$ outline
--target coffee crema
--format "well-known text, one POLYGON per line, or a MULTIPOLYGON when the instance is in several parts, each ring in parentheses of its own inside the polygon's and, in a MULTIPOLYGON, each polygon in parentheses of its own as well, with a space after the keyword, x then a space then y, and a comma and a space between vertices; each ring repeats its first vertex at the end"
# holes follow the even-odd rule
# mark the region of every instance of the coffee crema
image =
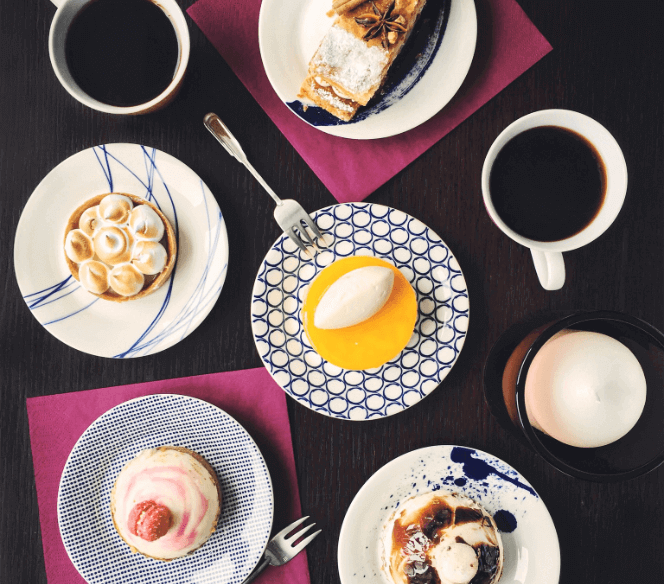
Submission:
POLYGON ((147 103, 162 93, 174 79, 179 57, 179 45, 174 27, 166 13, 157 5, 149 0, 95 0, 82 9, 70 25, 65 44, 66 61, 72 76, 81 89, 91 97, 105 104, 122 107, 129 107, 147 103))
POLYGON ((592 222, 599 212, 605 199, 607 179, 605 166, 595 147, 584 137, 569 129, 556 126, 543 126, 529 129, 515 136, 500 150, 493 164, 489 179, 491 199, 497 213, 507 226, 520 235, 535 241, 550 242, 564 240, 581 232, 592 222))

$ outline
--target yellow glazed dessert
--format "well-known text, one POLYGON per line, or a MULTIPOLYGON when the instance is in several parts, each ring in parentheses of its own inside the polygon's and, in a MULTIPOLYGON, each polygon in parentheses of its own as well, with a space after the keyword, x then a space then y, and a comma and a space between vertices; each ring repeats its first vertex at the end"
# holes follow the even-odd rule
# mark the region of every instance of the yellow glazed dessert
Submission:
POLYGON ((394 265, 374 257, 358 256, 340 259, 324 269, 313 281, 306 295, 302 311, 304 329, 313 347, 320 356, 331 363, 345 369, 361 370, 379 367, 397 356, 406 346, 412 336, 417 317, 417 302, 415 292, 408 281, 394 265))

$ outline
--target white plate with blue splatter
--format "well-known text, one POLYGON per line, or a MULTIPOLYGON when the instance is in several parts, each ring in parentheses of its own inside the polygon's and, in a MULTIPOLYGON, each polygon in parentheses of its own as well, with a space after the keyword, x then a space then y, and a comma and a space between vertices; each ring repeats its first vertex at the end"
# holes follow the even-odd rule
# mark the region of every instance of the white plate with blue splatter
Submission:
POLYGON ((312 259, 302 253, 287 235, 282 235, 267 254, 258 272, 252 295, 251 318, 256 347, 268 371, 277 383, 294 399, 317 412, 336 418, 352 420, 369 420, 393 415, 419 402, 442 382, 456 362, 464 344, 469 323, 469 300, 466 282, 456 258, 442 239, 419 220, 401 211, 384 206, 366 203, 332 205, 311 214, 326 239, 327 247, 312 259), (302 326, 302 303, 311 282, 327 266, 337 259, 361 255, 375 256, 395 265, 413 286, 418 304, 418 316, 412 336, 404 351, 381 367, 359 371, 345 370, 324 360, 315 352, 302 326))
POLYGON ((341 121, 321 108, 304 105, 296 96, 307 74, 309 62, 337 15, 329 16, 330 0, 263 0, 259 20, 259 43, 262 61, 269 81, 282 102, 299 118, 326 133, 346 138, 371 139, 393 136, 418 126, 436 114, 450 101, 460 88, 470 68, 475 51, 477 38, 477 18, 474 0, 440 0, 428 2, 407 44, 390 70, 386 83, 377 95, 348 122, 341 121))
POLYGON ((89 584, 136 584, 241 584, 263 556, 272 527, 274 503, 272 482, 262 454, 251 437, 237 421, 216 406, 192 397, 167 394, 157 394, 137 398, 123 403, 104 413, 85 431, 72 450, 63 470, 58 495, 58 522, 64 546, 75 567, 89 584), (185 447, 203 456, 216 471, 222 490, 222 509, 218 525, 208 541, 191 555, 168 562, 157 561, 133 552, 117 533, 111 516, 110 495, 117 476, 125 465, 143 450, 165 445, 185 447))
POLYGON ((119 358, 137 357, 153 354, 172 346, 190 334, 207 316, 219 296, 226 276, 228 257, 228 241, 224 219, 215 198, 200 178, 179 160, 159 150, 136 144, 119 143, 98 146, 77 153, 55 167, 39 184, 26 204, 18 225, 15 241, 14 258, 17 280, 23 297, 35 318, 54 336, 71 347, 96 356, 119 358), (64 230, 70 215, 80 204, 93 196, 110 192, 125 192, 147 199, 157 205, 173 225, 178 241, 178 256, 171 278, 157 291, 133 302, 117 303, 103 300, 87 292, 71 274, 66 264, 63 247, 64 230))
POLYGON ((560 571, 560 548, 554 523, 544 503, 528 481, 512 467, 498 458, 480 450, 450 445, 439 445, 413 451, 403 455, 382 467, 365 483, 353 500, 346 514, 341 529, 338 550, 338 564, 342 584, 353 584, 357 582, 386 582, 381 570, 380 543, 382 528, 399 503, 415 495, 440 489, 459 493, 474 499, 493 515, 500 530, 504 548, 504 570, 499 584, 558 584, 560 571))

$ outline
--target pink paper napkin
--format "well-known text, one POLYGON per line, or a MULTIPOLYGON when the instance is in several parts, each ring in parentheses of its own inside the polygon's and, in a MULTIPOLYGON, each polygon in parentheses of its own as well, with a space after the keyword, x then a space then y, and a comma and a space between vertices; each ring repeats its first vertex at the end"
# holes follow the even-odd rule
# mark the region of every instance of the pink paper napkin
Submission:
POLYGON ((274 92, 264 71, 258 45, 258 22, 261 0, 199 0, 186 11, 220 53, 260 105, 339 202, 360 201, 414 160, 482 106, 551 50, 551 46, 527 17, 515 0, 478 0, 478 41, 474 61, 466 80, 453 100, 429 121, 410 131, 394 137, 367 141, 352 140, 330 136, 310 126, 296 117, 274 92))
MULTIPOLYGON (((238 421, 255 440, 267 463, 274 487, 275 504, 274 527, 281 528, 301 515, 301 510, 285 393, 272 379, 265 368, 253 369, 99 389, 28 399, 27 404, 47 579, 50 584, 86 584, 69 559, 60 536, 57 518, 57 499, 60 478, 68 456, 78 439, 91 423, 109 409, 132 398, 158 393, 170 393, 190 396, 204 400, 221 408, 238 421)), ((255 580, 259 584, 310 584, 306 554, 302 553, 281 568, 269 568, 255 580)))

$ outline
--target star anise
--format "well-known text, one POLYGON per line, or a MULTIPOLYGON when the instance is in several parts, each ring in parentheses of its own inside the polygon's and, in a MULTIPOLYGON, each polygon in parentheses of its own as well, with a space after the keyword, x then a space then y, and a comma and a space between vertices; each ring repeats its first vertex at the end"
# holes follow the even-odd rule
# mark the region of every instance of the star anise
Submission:
POLYGON ((405 19, 401 16, 393 13, 395 5, 395 0, 393 0, 384 13, 381 13, 372 0, 371 4, 373 9, 373 14, 369 13, 355 18, 356 23, 369 29, 363 37, 364 40, 368 41, 380 35, 382 44, 385 49, 388 49, 390 43, 395 41, 399 32, 406 32, 405 19))

